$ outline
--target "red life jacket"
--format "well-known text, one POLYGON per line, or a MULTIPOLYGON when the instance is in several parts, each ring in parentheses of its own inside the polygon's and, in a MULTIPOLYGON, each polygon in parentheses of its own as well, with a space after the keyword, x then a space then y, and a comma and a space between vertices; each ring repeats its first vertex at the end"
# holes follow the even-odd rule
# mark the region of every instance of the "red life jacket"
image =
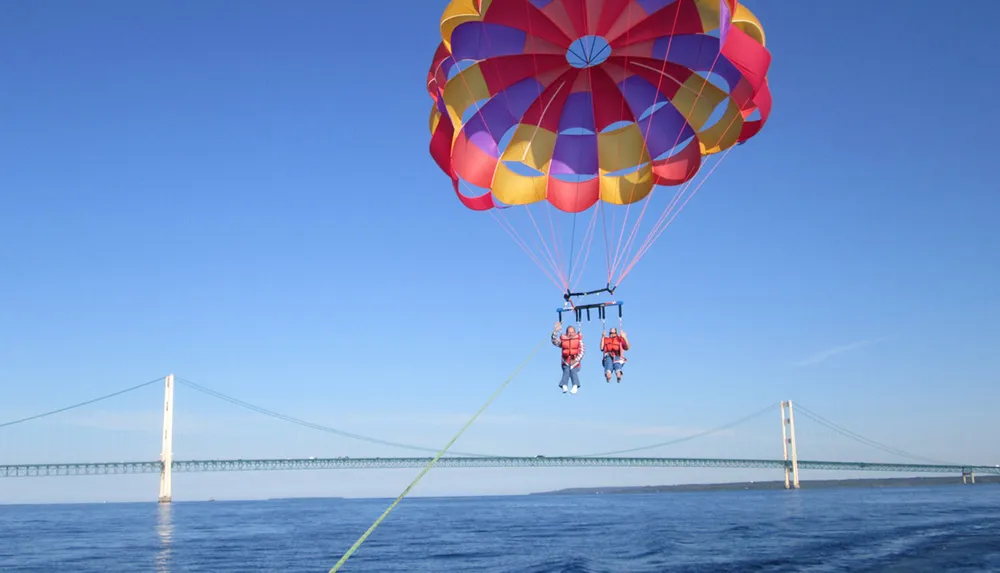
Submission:
POLYGON ((572 336, 566 335, 565 334, 561 336, 561 343, 563 363, 568 364, 572 362, 580 354, 580 346, 582 338, 581 334, 577 333, 572 336))
POLYGON ((616 358, 622 356, 622 351, 628 349, 622 338, 617 334, 612 336, 604 337, 603 342, 603 348, 605 353, 616 358))

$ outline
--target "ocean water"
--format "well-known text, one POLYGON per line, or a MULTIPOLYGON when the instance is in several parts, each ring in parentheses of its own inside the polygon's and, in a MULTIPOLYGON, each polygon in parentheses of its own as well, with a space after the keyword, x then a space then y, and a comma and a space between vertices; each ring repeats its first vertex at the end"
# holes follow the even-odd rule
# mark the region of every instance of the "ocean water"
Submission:
MULTIPOLYGON (((340 571, 378 573, 502 572, 506 573, 821 572, 1000 572, 1000 485, 946 487, 601 495, 464 498, 419 498, 405 499, 340 571)), ((0 506, 0 572, 231 572, 266 571, 323 573, 328 570, 389 504, 390 500, 305 499, 272 501, 120 504, 0 506)))

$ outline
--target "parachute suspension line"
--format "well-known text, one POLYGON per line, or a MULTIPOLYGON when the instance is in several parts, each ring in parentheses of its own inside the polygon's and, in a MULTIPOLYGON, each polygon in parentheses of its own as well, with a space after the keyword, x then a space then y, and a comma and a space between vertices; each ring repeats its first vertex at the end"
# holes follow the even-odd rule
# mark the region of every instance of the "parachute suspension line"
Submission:
POLYGON ((687 196, 683 203, 675 210, 678 200, 694 183, 694 179, 688 181, 683 186, 668 206, 659 217, 640 247, 636 254, 629 263, 625 265, 619 278, 621 281, 635 265, 642 256, 650 249, 652 245, 662 232, 676 217, 714 170, 722 158, 716 160, 714 165, 691 194, 687 196))
MULTIPOLYGON (((590 230, 590 235, 587 241, 586 251, 581 268, 584 269, 588 263, 593 244, 596 234, 598 215, 598 210, 595 209, 591 219, 590 230)), ((582 278, 582 269, 581 272, 581 276, 577 279, 582 278)))
POLYGON ((715 163, 711 169, 699 183, 681 206, 666 223, 662 225, 659 229, 654 228, 650 235, 645 242, 642 249, 638 252, 633 260, 623 272, 619 280, 620 283, 647 252, 655 242, 672 222, 683 208, 711 176, 735 146, 727 149, 719 159, 715 163), (655 236, 652 235, 655 231, 655 236))
POLYGON ((564 288, 565 280, 561 285, 560 280, 557 280, 542 263, 526 244, 517 231, 510 223, 503 218, 503 213, 499 215, 490 209, 489 213, 503 230, 509 234, 514 241, 525 253, 542 271, 555 285, 558 290, 564 288))
MULTIPOLYGON (((583 31, 588 34, 591 33, 588 18, 588 8, 584 2, 583 13, 583 22, 584 26, 583 31)), ((587 86, 589 91, 593 94, 593 88, 592 67, 588 65, 586 69, 587 75, 587 86)), ((585 42, 581 42, 581 48, 588 57, 582 61, 590 63, 592 55, 593 45, 589 50, 585 42)), ((578 212, 574 213, 573 222, 573 237, 571 240, 573 245, 575 245, 575 235, 578 212)), ((591 112, 592 118, 595 114, 593 108, 593 95, 591 95, 591 112)), ((588 233, 585 232, 583 242, 584 244, 586 242, 588 233)), ((579 198, 579 185, 576 188, 576 194, 579 198)), ((581 253, 583 252, 585 247, 581 244, 580 249, 581 253)), ((584 270, 580 269, 580 275, 582 276, 584 270)), ((580 332, 580 327, 578 326, 578 332, 580 332)), ((571 286, 574 284, 571 279, 571 286)), ((578 321, 581 319, 578 315, 578 321)), ((597 201, 601 201, 599 197, 597 201)), ((590 228, 588 224, 588 232, 590 228)), ((577 262, 579 259, 578 255, 577 262)))
MULTIPOLYGON (((568 274, 564 275, 561 270, 562 264, 562 259, 555 233, 553 229, 553 246, 551 251, 546 243, 543 235, 532 213, 529 205, 525 205, 525 209, 537 233, 542 244, 552 263, 556 273, 567 291, 570 289, 570 279, 568 274), (555 251, 555 256, 551 253, 555 251)), ((555 91, 543 110, 541 116, 543 119, 560 91, 566 86, 565 79, 555 91)), ((538 132, 541 126, 536 126, 526 146, 523 154, 521 160, 523 162, 532 146, 534 139, 538 132)), ((551 212, 549 215, 551 224, 551 212)))
MULTIPOLYGON (((549 255, 560 274, 563 262, 561 245, 557 239, 556 227, 552 215, 552 204, 546 200, 545 210, 548 221, 554 255, 550 252, 549 255)), ((543 234, 527 205, 528 213, 541 241, 545 244, 546 251, 549 252, 548 246, 545 242, 543 234)), ((538 65, 538 56, 536 51, 532 49, 532 64, 537 78, 540 74, 540 69, 538 65)), ((541 113, 543 118, 559 92, 565 85, 565 79, 561 85, 541 113)), ((537 126, 521 158, 523 162, 537 133, 539 126, 537 126)), ((527 27, 528 37, 535 37, 531 18, 527 18, 527 27)), ((563 280, 565 290, 570 291, 569 276, 563 280)), ((483 30, 489 42, 488 28, 483 30)), ((539 99, 544 91, 544 87, 539 93, 539 99)), ((492 54, 492 44, 490 48, 492 54)))
MULTIPOLYGON (((570 249, 568 263, 568 276, 572 277, 573 265, 573 257, 575 245, 575 237, 576 231, 577 217, 578 213, 573 213, 573 222, 571 238, 570 243, 570 249)), ((569 293, 571 289, 567 288, 567 293, 569 293)))
POLYGON ((607 210, 603 201, 598 205, 601 212, 602 226, 605 248, 605 258, 607 269, 607 284, 611 284, 612 273, 611 272, 611 263, 607 227, 607 210))
MULTIPOLYGON (((673 39, 680 14, 681 2, 676 2, 676 9, 661 67, 659 71, 652 107, 655 108, 662 93, 661 89, 666 70, 673 39)), ((618 256, 613 271, 627 258, 627 254, 641 223, 652 198, 656 193, 655 184, 641 210, 638 218, 623 249, 618 256)), ((648 137, 651 129, 643 135, 643 144, 638 153, 637 162, 642 158, 643 150, 648 150, 648 137)), ((672 148, 675 148, 683 132, 683 126, 680 127, 672 148)), ((652 126, 652 114, 657 112, 653 109, 650 113, 650 123, 652 126)), ((697 98, 692 104, 692 111, 697 102, 697 98)), ((616 284, 622 283, 620 277, 616 284)), ((650 157, 651 165, 654 158, 650 157)), ((690 116, 691 110, 685 117, 690 116)), ((679 81, 674 81, 683 86, 679 81)))
MULTIPOLYGON (((571 287, 575 286, 583 277, 590 252, 596 226, 596 218, 598 209, 594 209, 580 248, 580 252, 577 256, 576 261, 572 263, 578 268, 578 275, 574 282, 572 272, 570 275, 570 281, 571 287), (579 261, 582 254, 583 260, 582 265, 579 261)), ((589 91, 593 92, 593 67, 587 66, 587 79, 589 91)), ((591 31, 588 15, 589 9, 583 9, 584 31, 589 34, 591 31)), ((594 60, 593 44, 589 50, 583 42, 580 47, 586 52, 590 52, 584 61, 590 62, 594 60)), ((574 217, 574 235, 573 244, 575 244, 575 230, 577 215, 575 212, 574 217)), ((596 115, 592 104, 590 113, 592 117, 596 115)), ((579 196, 579 186, 576 191, 579 196)), ((602 202, 599 197, 598 203, 602 202)), ((569 289, 567 293, 573 292, 569 289)), ((602 50, 608 47, 607 45, 602 50)))
MULTIPOLYGON (((551 204, 546 210, 549 220, 552 238, 552 249, 550 249, 538 224, 533 214, 529 204, 524 206, 539 238, 554 268, 561 278, 564 288, 569 289, 569 277, 561 277, 561 253, 552 223, 551 210, 551 204)), ((536 51, 532 49, 531 54, 532 65, 535 73, 534 77, 538 77, 541 73, 538 64, 536 51)), ((537 127, 531 138, 522 155, 521 162, 525 159, 539 127, 537 127)), ((488 28, 484 28, 482 31, 489 45, 490 53, 494 53, 491 42, 488 28)), ((535 37, 531 22, 531 18, 527 18, 527 25, 528 37, 535 37)), ((543 118, 555 96, 552 99, 543 111, 542 116, 543 118)), ((539 99, 545 88, 539 90, 539 99)), ((560 91, 565 83, 556 92, 560 91)))
MULTIPOLYGON (((615 251, 614 258, 609 271, 608 283, 611 284, 613 279, 613 275, 618 263, 619 253, 624 235, 625 227, 628 221, 631 207, 633 203, 630 201, 626 206, 624 217, 622 221, 622 225, 615 251)), ((630 45, 630 34, 634 24, 632 17, 632 3, 630 2, 628 6, 626 18, 627 24, 625 45, 630 45)), ((621 140, 617 146, 617 154, 619 162, 621 164, 622 148, 621 140)), ((624 68, 627 74, 629 64, 627 51, 624 57, 624 68)), ((623 115, 626 102, 624 96, 622 99, 619 118, 623 115)), ((612 223, 612 228, 614 228, 614 217, 612 223)))
MULTIPOLYGON (((496 137, 492 134, 489 124, 482 111, 482 107, 475 98, 475 93, 464 76, 465 69, 459 71, 456 75, 465 87, 469 95, 473 97, 473 103, 476 107, 476 112, 480 117, 487 132, 493 141, 498 141, 496 137)), ((510 230, 503 228, 536 264, 548 275, 541 263, 533 255, 528 247, 514 227, 510 224, 510 230)), ((500 220, 494 212, 494 208, 488 211, 499 224, 500 220)), ((550 281, 554 279, 549 275, 550 281)), ((556 281, 557 287, 559 283, 556 281)))
MULTIPOLYGON (((568 274, 564 275, 561 270, 562 266, 562 258, 555 232, 553 231, 553 245, 551 251, 546 243, 543 235, 536 222, 529 205, 525 205, 525 209, 528 214, 545 249, 553 263, 556 273, 560 277, 565 289, 569 290, 569 278, 568 274), (554 250, 555 256, 551 255, 554 250)), ((555 100, 559 93, 566 85, 566 81, 563 80, 542 111, 541 118, 544 118, 550 107, 555 100)), ((540 127, 536 125, 531 137, 525 147, 521 160, 522 163, 526 158, 540 127)), ((550 214, 550 224, 551 222, 551 212, 550 214)))
MULTIPOLYGON (((525 205, 525 210, 536 232, 547 257, 555 273, 558 277, 564 288, 569 289, 569 277, 563 274, 558 247, 553 238, 553 245, 550 249, 532 213, 530 205, 525 205)), ((519 161, 524 162, 531 148, 540 126, 536 126, 525 148, 519 161)), ((544 117, 555 98, 565 85, 565 79, 543 109, 542 117, 544 117)), ((492 44, 488 28, 481 30, 491 54, 493 51, 492 44)), ((537 54, 532 50, 532 63, 535 73, 534 77, 538 77, 540 73, 537 61, 537 54)), ((506 90, 502 90, 509 110, 511 108, 509 95, 506 90)), ((502 82, 507 85, 502 72, 498 66, 497 73, 502 82)), ((529 18, 528 27, 529 37, 534 37, 529 18)), ((543 86, 538 93, 539 98, 547 86, 543 86)))
MULTIPOLYGON (((648 206, 652 199, 652 195, 656 192, 654 189, 640 211, 638 218, 623 246, 613 269, 615 271, 619 270, 624 264, 634 246, 634 242, 648 206)), ((669 212, 687 187, 680 187, 674 194, 670 201, 664 209, 669 212)), ((617 282, 621 282, 620 276, 617 282)))
MULTIPOLYGON (((552 248, 550 252, 541 230, 531 212, 530 207, 526 205, 527 210, 533 224, 555 267, 560 274, 563 262, 561 246, 558 241, 552 214, 552 205, 547 200, 545 210, 549 222, 549 226, 552 242, 552 248)), ((538 53, 533 49, 530 54, 536 78, 540 75, 540 69, 538 65, 538 53)), ((557 95, 565 86, 565 79, 543 110, 541 117, 544 117, 557 95)), ((537 126, 522 155, 522 163, 526 157, 540 126, 537 126)), ((528 37, 535 37, 530 17, 527 21, 528 37)), ((569 289, 569 278, 565 277, 563 281, 565 288, 569 289)), ((483 32, 489 42, 489 30, 484 28, 483 32)), ((538 98, 540 98, 545 88, 541 88, 538 98)), ((494 52, 490 43, 491 54, 494 52)))
MULTIPOLYGON (((663 213, 657 221, 657 224, 665 218, 666 214, 672 211, 680 199, 689 187, 693 178, 677 190, 668 204, 663 213)), ((635 239, 639 229, 638 222, 627 244, 626 249, 621 262, 628 260, 631 255, 632 250, 635 246, 635 239)), ((693 112, 704 91, 705 87, 709 84, 709 79, 706 77, 696 95, 686 116, 690 116, 693 112)), ((721 56, 721 46, 719 51, 716 55, 708 71, 708 76, 710 77, 721 56)), ((673 147, 677 145, 683 132, 683 125, 678 132, 673 147)), ((639 218, 641 222, 649 202, 647 201, 643 208, 639 218)), ((727 133, 733 122, 730 123, 725 133, 727 133)), ((617 282, 621 283, 622 275, 617 282)), ((680 86, 682 89, 686 87, 682 84, 680 86)), ((685 204, 688 202, 685 199, 685 204)), ((654 229, 657 227, 654 224, 654 229)))
MULTIPOLYGON (((629 202, 626 208, 625 216, 623 221, 615 251, 615 256, 611 271, 612 278, 609 281, 614 281, 613 276, 619 265, 622 255, 623 240, 631 209, 633 202, 629 202)), ((628 22, 628 29, 626 33, 626 43, 630 42, 630 33, 635 24, 632 20, 631 9, 630 5, 627 18, 628 22)), ((671 33, 664 57, 664 62, 666 62, 670 50, 673 32, 675 28, 672 28, 671 33)), ((653 101, 653 106, 656 105, 659 94, 659 83, 656 89, 656 94, 653 101)), ((629 63, 626 55, 624 65, 627 74, 629 63)), ((674 27, 676 27, 677 16, 679 13, 679 5, 678 10, 675 14, 674 23, 674 27)), ((644 136, 643 145, 640 149, 640 155, 642 150, 646 145, 646 139, 644 136)), ((647 197, 647 204, 651 197, 647 197)), ((635 223, 636 227, 641 220, 635 223)), ((652 189, 650 195, 652 195, 652 189)))
MULTIPOLYGON (((610 259, 612 262, 609 262, 608 274, 609 272, 608 284, 612 284, 613 267, 613 259, 610 259)), ((615 228, 615 222, 617 218, 617 213, 613 210, 611 213, 612 220, 611 223, 612 234, 615 228)))
MULTIPOLYGON (((545 271, 545 269, 527 246, 527 243, 522 239, 514 226, 508 222, 507 222, 510 227, 510 230, 504 229, 514 238, 516 243, 519 238, 521 243, 519 245, 529 256, 531 258, 545 271)), ((559 289, 564 288, 568 289, 568 277, 563 277, 560 271, 560 265, 553 264, 553 270, 555 271, 555 275, 559 277, 561 281, 556 281, 553 277, 546 272, 550 279, 554 281, 559 289), (560 282, 567 286, 562 287, 558 287, 560 282)), ((476 111, 480 116, 483 121, 483 124, 492 140, 495 141, 499 141, 492 132, 482 110, 482 106, 475 100, 476 111)), ((475 94, 465 77, 464 70, 457 73, 470 96, 475 96, 475 94)), ((533 134, 531 139, 526 147, 524 155, 522 157, 522 162, 527 154, 528 150, 529 150, 535 134, 533 134)), ((555 94, 543 112, 543 117, 549 106, 555 98, 555 94)), ((556 91, 556 94, 566 85, 564 80, 562 84, 556 91)), ((504 89, 504 96, 507 100, 508 106, 509 108, 509 97, 504 89)), ((488 33, 487 32, 486 37, 487 42, 490 42, 488 33)), ((493 218, 499 222, 500 219, 495 216, 495 213, 493 218)), ((537 61, 536 63, 536 73, 537 71, 537 61)), ((536 125, 536 134, 538 129, 536 125)), ((542 234, 539 232, 540 238, 542 234)), ((544 238, 543 240, 543 246, 544 244, 544 238)), ((493 209, 490 210, 492 213, 493 209)))
MULTIPOLYGON (((711 176, 728 155, 736 146, 730 146, 726 150, 683 203, 667 221, 668 212, 663 213, 650 232, 639 251, 618 279, 619 284, 638 262, 672 222, 683 208, 711 176)), ((737 119, 741 117, 741 114, 735 114, 718 140, 722 141, 733 127, 737 119)), ((693 184, 694 177, 683 187, 682 192, 693 184)))
POLYGON ((563 285, 563 288, 569 288, 569 279, 563 275, 561 269, 561 259, 559 256, 558 250, 553 244, 553 249, 550 249, 541 230, 538 225, 531 209, 530 205, 525 205, 525 210, 533 226, 551 265, 563 285), (554 257, 553 250, 556 252, 554 257))
MULTIPOLYGON (((620 228, 618 242, 616 248, 611 270, 612 278, 620 263, 620 260, 622 256, 622 251, 623 241, 625 237, 625 230, 629 220, 629 217, 632 204, 626 205, 625 213, 620 228)), ((647 196, 647 203, 650 199, 647 196)))
POLYGON ((581 248, 574 263, 578 271, 575 282, 570 276, 570 284, 572 288, 581 280, 587 264, 595 234, 598 209, 594 209, 591 215, 587 230, 582 241, 581 248))
MULTIPOLYGON (((625 262, 630 258, 640 226, 642 220, 651 201, 646 201, 640 213, 639 218, 630 235, 621 256, 616 262, 615 271, 622 267, 626 267, 625 262)), ((671 212, 684 193, 690 186, 691 180, 674 192, 673 196, 665 208, 665 214, 671 212)), ((686 116, 690 116, 701 97, 705 87, 709 83, 708 79, 704 79, 701 87, 697 93, 686 116)), ((674 78, 663 73, 661 68, 660 79, 657 87, 662 84, 663 77, 667 77, 679 85, 680 89, 694 90, 684 85, 674 78)), ((717 53, 707 73, 711 74, 718 62, 720 54, 717 53)), ((672 148, 676 147, 683 132, 683 126, 678 132, 672 148)), ((620 284, 624 276, 624 274, 616 281, 620 284)), ((651 195, 656 192, 655 188, 651 191, 651 195)), ((657 98, 659 95, 659 89, 657 89, 657 98)), ((665 215, 659 219, 661 220, 666 216, 665 215)))
MULTIPOLYGON (((553 233, 553 246, 551 251, 546 243, 544 237, 535 220, 529 205, 525 205, 525 209, 554 268, 564 286, 568 291, 570 279, 568 275, 563 275, 561 271, 562 263, 558 243, 555 239, 555 233, 553 233), (555 250, 555 257, 551 252, 555 250)), ((563 80, 543 109, 540 119, 544 118, 561 90, 566 86, 567 81, 563 80)), ((520 160, 523 163, 532 147, 535 138, 541 126, 536 125, 525 147, 520 160)), ((536 78, 540 71, 537 64, 537 54, 532 52, 532 61, 536 78)), ((492 45, 488 31, 484 28, 483 33, 492 53, 492 45)), ((503 90, 504 96, 507 101, 507 108, 511 109, 509 95, 503 90)), ((502 73, 498 67, 497 72, 501 80, 505 84, 502 73)), ((543 86, 539 93, 539 98, 548 86, 543 86)), ((532 31, 529 18, 529 37, 531 37, 532 31)))
POLYGON ((561 271, 564 260, 561 246, 557 238, 557 227, 552 215, 552 212, 554 208, 547 200, 546 204, 543 208, 546 214, 548 220, 548 224, 553 250, 555 254, 555 258, 561 271))
POLYGON ((348 550, 328 573, 336 573, 368 538, 402 500, 421 480, 437 462, 464 433, 481 414, 485 411, 547 341, 548 337, 545 338, 535 348, 493 394, 486 402, 451 439, 445 446, 428 464, 368 529, 348 550))

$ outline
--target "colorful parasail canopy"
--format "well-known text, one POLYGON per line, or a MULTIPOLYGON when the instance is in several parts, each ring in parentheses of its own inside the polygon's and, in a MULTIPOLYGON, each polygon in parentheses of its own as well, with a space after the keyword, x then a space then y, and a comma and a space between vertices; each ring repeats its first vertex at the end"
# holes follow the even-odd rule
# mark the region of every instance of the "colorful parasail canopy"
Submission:
MULTIPOLYGON (((758 134, 772 110, 767 74, 771 58, 760 22, 739 0, 451 0, 440 23, 442 39, 428 73, 428 91, 434 102, 430 116, 431 156, 452 181, 457 196, 467 208, 480 211, 546 203, 562 213, 577 214, 593 207, 626 206, 645 200, 657 186, 689 186, 706 157, 728 150, 758 134)), ((563 274, 555 256, 546 248, 556 273, 563 274)), ((613 261, 619 266, 623 231, 613 261)), ((608 245, 608 283, 614 282, 608 245)), ((560 276, 562 289, 571 276, 560 276)), ((623 274, 632 267, 622 264, 623 274)))

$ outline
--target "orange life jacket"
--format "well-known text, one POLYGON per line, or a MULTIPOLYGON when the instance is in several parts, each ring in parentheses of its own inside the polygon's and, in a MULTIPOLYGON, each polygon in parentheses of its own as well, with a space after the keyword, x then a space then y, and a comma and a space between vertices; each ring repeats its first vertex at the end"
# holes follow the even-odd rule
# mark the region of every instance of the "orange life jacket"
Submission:
POLYGON ((563 362, 567 364, 571 363, 580 353, 580 346, 582 338, 581 334, 578 333, 571 336, 565 334, 561 336, 561 345, 563 362))
POLYGON ((619 357, 622 355, 622 351, 627 349, 627 345, 619 335, 614 335, 603 338, 603 349, 605 353, 614 357, 619 357))

